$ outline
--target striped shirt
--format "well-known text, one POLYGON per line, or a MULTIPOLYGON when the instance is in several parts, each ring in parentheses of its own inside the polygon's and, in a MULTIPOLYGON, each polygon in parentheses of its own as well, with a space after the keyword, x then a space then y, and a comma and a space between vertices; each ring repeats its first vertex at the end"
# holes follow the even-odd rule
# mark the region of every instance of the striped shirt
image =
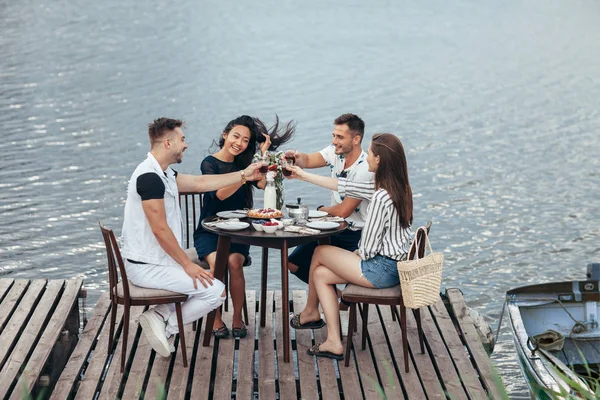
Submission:
POLYGON ((404 228, 400 225, 397 211, 390 196, 385 189, 374 190, 374 183, 354 182, 342 178, 338 179, 338 191, 348 197, 363 198, 371 198, 367 217, 358 247, 362 259, 366 260, 378 255, 388 257, 399 261, 407 258, 412 239, 410 227, 404 228))

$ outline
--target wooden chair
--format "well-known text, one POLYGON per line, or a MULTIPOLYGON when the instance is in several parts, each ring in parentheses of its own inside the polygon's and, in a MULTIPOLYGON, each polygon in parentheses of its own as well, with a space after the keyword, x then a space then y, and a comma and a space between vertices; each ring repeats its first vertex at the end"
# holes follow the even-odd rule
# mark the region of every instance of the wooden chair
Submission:
MULTIPOLYGON (((198 224, 202 209, 202 193, 194 192, 179 192, 180 205, 184 226, 184 249, 189 258, 195 263, 208 270, 211 266, 204 260, 200 260, 194 247, 193 234, 198 224)), ((228 285, 229 281, 228 272, 226 268, 223 281, 226 291, 226 298, 224 304, 225 311, 228 311, 228 302, 229 294, 228 285)), ((246 303, 244 299, 243 310, 244 322, 248 324, 248 312, 246 303)), ((194 331, 196 326, 194 322, 194 331)))
POLYGON ((99 222, 106 248, 109 274, 109 285, 111 305, 111 312, 109 336, 108 351, 110 355, 113 343, 117 309, 118 305, 124 305, 124 311, 122 337, 121 374, 125 365, 130 313, 130 306, 145 306, 174 303, 176 308, 180 341, 179 345, 182 354, 184 367, 188 367, 181 307, 181 303, 186 301, 188 296, 184 294, 163 290, 143 288, 135 285, 128 281, 124 263, 113 231, 103 226, 102 222, 99 222))
MULTIPOLYGON (((350 353, 352 345, 352 336, 357 327, 357 303, 363 303, 362 322, 363 322, 362 333, 362 350, 365 350, 366 344, 369 304, 388 305, 391 307, 393 317, 397 312, 396 306, 400 305, 400 319, 402 335, 402 342, 406 372, 409 372, 409 359, 407 334, 406 311, 401 290, 400 285, 384 289, 378 289, 366 288, 358 285, 348 284, 342 292, 342 298, 345 302, 350 303, 350 310, 345 359, 345 367, 349 366, 350 353)), ((421 353, 424 353, 423 333, 421 323, 420 310, 415 308, 414 313, 417 325, 421 353)), ((417 250, 419 258, 423 258, 425 251, 425 243, 423 231, 418 230, 415 239, 419 245, 417 250)), ((414 247, 409 255, 409 259, 414 259, 415 255, 414 247)), ((425 227, 428 234, 431 226, 430 220, 425 227)))

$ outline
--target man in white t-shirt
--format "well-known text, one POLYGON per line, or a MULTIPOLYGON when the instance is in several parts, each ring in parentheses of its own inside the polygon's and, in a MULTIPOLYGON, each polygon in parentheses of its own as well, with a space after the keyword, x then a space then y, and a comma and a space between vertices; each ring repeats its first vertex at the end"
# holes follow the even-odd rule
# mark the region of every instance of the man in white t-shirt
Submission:
MULTIPOLYGON (((365 125, 361 118, 353 114, 344 114, 334 120, 332 144, 321 151, 307 154, 296 152, 296 165, 302 168, 316 168, 329 166, 332 177, 344 177, 351 181, 374 182, 374 174, 368 171, 367 153, 362 150, 361 146, 365 125)), ((332 191, 330 206, 319 206, 318 209, 326 212, 331 215, 343 217, 349 224, 349 228, 343 232, 331 237, 331 244, 352 251, 356 250, 366 218, 369 201, 346 197, 341 197, 338 192, 332 191)), ((288 266, 291 272, 304 282, 308 283, 310 264, 317 242, 299 246, 290 254, 288 266)))

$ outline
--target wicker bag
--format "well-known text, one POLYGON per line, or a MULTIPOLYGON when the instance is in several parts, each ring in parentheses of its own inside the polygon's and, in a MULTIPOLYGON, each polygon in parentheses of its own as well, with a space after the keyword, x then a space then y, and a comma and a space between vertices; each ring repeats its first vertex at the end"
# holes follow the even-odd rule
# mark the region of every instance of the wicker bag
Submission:
MULTIPOLYGON (((423 226, 416 231, 423 230, 425 241, 426 241, 425 248, 429 247, 429 253, 419 260, 418 255, 419 244, 414 240, 411 246, 411 249, 416 246, 414 254, 415 258, 411 260, 399 261, 397 264, 399 274, 403 300, 406 307, 415 309, 436 303, 439 298, 442 277, 443 259, 443 253, 434 253, 431 247, 428 236, 427 231, 423 226)), ((418 238, 417 233, 414 238, 418 238)))

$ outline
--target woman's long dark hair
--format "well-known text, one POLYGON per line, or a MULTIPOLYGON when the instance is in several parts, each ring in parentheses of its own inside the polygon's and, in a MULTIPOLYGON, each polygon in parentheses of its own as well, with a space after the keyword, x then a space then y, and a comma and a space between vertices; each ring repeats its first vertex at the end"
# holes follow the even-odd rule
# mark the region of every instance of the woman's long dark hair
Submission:
POLYGON ((387 191, 397 211, 400 223, 403 228, 407 228, 412 224, 413 218, 413 203, 412 192, 409 181, 406 158, 402 143, 398 137, 389 133, 383 133, 374 135, 371 142, 371 150, 375 156, 380 156, 379 164, 375 176, 376 189, 382 188, 387 191))
MULTIPOLYGON (((292 140, 296 126, 293 120, 284 125, 280 125, 279 117, 276 114, 274 125, 268 130, 266 126, 260 119, 246 115, 242 115, 230 121, 223 130, 223 133, 228 134, 232 130, 234 126, 246 126, 250 131, 250 139, 247 148, 240 154, 234 157, 234 163, 239 170, 247 168, 252 162, 253 155, 259 150, 260 146, 265 140, 263 133, 269 135, 271 139, 271 144, 268 151, 275 151, 282 145, 292 140)), ((245 184, 246 198, 246 208, 253 208, 253 185, 245 184)), ((219 148, 223 148, 225 141, 222 134, 218 143, 219 148)))

